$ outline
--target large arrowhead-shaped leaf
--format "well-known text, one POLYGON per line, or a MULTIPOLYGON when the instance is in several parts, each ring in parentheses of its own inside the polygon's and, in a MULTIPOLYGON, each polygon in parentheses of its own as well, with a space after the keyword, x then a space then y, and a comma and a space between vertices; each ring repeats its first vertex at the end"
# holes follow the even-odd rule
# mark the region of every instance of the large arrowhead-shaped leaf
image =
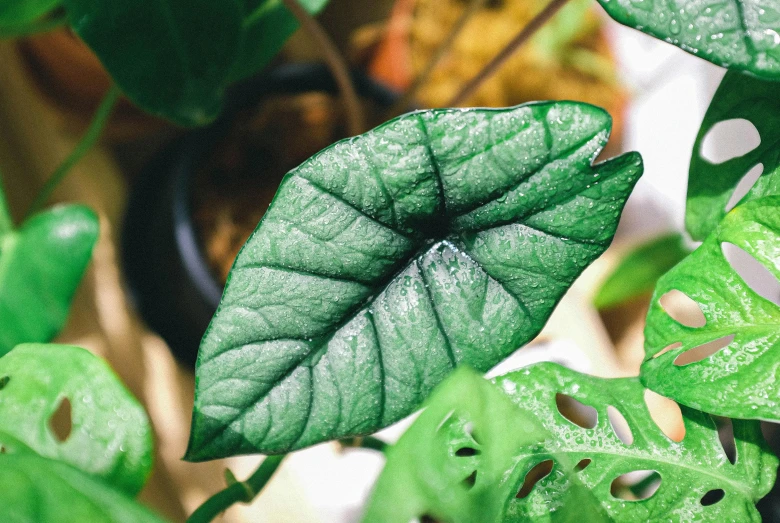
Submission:
POLYGON ((442 508, 430 514, 452 522, 503 521, 555 521, 579 512, 571 521, 611 520, 623 522, 669 521, 761 521, 754 504, 771 489, 778 462, 764 443, 758 422, 734 420, 736 463, 730 463, 721 445, 714 422, 709 415, 682 407, 686 434, 679 443, 669 439, 653 421, 644 398, 645 390, 637 378, 603 379, 583 375, 554 364, 543 363, 496 378, 496 382, 515 404, 517 411, 504 410, 506 428, 481 422, 496 415, 485 405, 483 413, 472 407, 465 391, 448 391, 456 403, 437 400, 450 408, 425 411, 388 455, 388 462, 377 484, 366 521, 407 523, 412 506, 430 510, 442 502, 442 508), (612 494, 613 481, 627 473, 654 470, 660 478, 659 488, 646 499, 630 500, 612 494), (571 421, 572 413, 559 411, 556 398, 560 393, 595 409, 596 421, 588 429, 571 421), (484 505, 486 519, 479 518, 480 498, 476 495, 492 488, 494 496, 503 495, 503 507, 497 518, 492 504, 484 505), (632 440, 628 444, 628 432, 617 433, 607 412, 610 405, 625 418, 632 440), (708 492, 722 490, 725 496, 714 504, 700 502, 708 492), (449 502, 465 498, 472 512, 452 510, 449 502), (549 435, 544 441, 529 438, 527 430, 540 431, 549 435), (463 411, 458 405, 462 402, 472 409, 463 411), (538 473, 544 461, 551 466, 538 473), (415 490, 418 485, 436 488, 415 490))
POLYGON ((584 104, 565 102, 532 104, 504 110, 435 110, 404 115, 370 132, 327 148, 287 175, 266 215, 237 258, 218 309, 202 341, 198 360, 196 396, 188 460, 202 460, 243 453, 280 453, 330 439, 373 432, 412 412, 454 367, 465 363, 479 370, 489 369, 539 332, 559 299, 582 270, 610 244, 623 204, 642 170, 639 154, 631 154, 591 167, 591 163, 607 140, 611 121, 603 110, 584 104))
POLYGON ((780 278, 780 196, 769 196, 739 205, 726 216, 713 234, 692 254, 659 280, 647 319, 645 334, 646 360, 642 367, 642 380, 648 387, 681 403, 715 414, 733 417, 780 421, 780 390, 777 385, 777 370, 780 363, 780 307, 757 294, 734 270, 724 256, 721 243, 728 242, 744 250, 765 266, 776 277, 780 278), (676 288, 698 304, 707 322, 702 326, 688 326, 674 320, 660 304, 660 298, 676 288), (731 342, 716 353, 692 363, 678 365, 674 362, 682 353, 733 335, 731 342))
MULTIPOLYGON (((151 430, 145 412, 105 363, 84 349, 62 345, 25 344, 19 346, 0 359, 0 445, 6 444, 6 437, 11 437, 42 456, 61 461, 100 478, 129 494, 136 494, 146 481, 152 467, 152 451, 151 430), (56 434, 52 428, 52 418, 62 407, 66 399, 69 410, 69 434, 56 434)), ((0 487, 0 501, 5 493, 0 487)))
POLYGON ((71 301, 89 262, 99 229, 97 216, 90 210, 82 206, 71 205, 54 208, 34 216, 19 229, 0 237, 0 357, 21 342, 46 342, 56 335, 66 321, 71 301))
POLYGON ((780 79, 780 8, 775 0, 598 0, 609 15, 617 21, 675 45, 688 52, 724 67, 748 71, 768 79, 780 79))
POLYGON ((242 11, 238 0, 63 0, 71 26, 95 53, 124 93, 141 108, 185 126, 202 125, 215 118, 221 108, 223 91, 239 48, 241 31, 242 11))
POLYGON ((703 240, 713 231, 726 213, 725 209, 738 184, 745 174, 758 164, 762 165, 762 174, 742 201, 772 194, 780 194, 780 95, 780 83, 766 81, 736 72, 729 71, 725 76, 714 96, 696 139, 690 167, 686 214, 686 227, 694 239, 703 240), (746 119, 754 125, 759 134, 760 144, 749 152, 717 164, 710 163, 702 154, 702 145, 707 135, 717 124, 735 119, 746 119))

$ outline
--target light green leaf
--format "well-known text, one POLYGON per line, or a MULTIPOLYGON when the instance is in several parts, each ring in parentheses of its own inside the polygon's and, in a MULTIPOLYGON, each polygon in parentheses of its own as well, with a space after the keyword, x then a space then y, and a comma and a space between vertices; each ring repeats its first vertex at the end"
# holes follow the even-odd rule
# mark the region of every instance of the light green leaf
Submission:
POLYGON ((3 0, 0 4, 0 27, 17 26, 34 22, 51 11, 61 3, 61 0, 3 0))
POLYGON ((686 51, 723 67, 748 71, 769 79, 780 79, 780 8, 774 0, 598 0, 610 16, 620 23, 636 29, 677 46, 686 51))
POLYGON ((72 298, 87 268, 99 231, 98 218, 91 210, 79 205, 69 205, 54 208, 33 216, 18 229, 0 237, 0 357, 19 343, 48 341, 56 335, 66 321, 72 298))
POLYGON ((626 302, 652 292, 658 279, 691 252, 684 244, 682 236, 678 233, 672 233, 655 239, 639 246, 624 256, 620 263, 607 278, 600 288, 594 300, 595 306, 601 310, 618 306, 626 302))
POLYGON ((185 126, 203 125, 217 116, 222 104, 222 96, 232 66, 237 56, 240 42, 242 11, 238 0, 63 0, 72 28, 96 54, 121 89, 132 101, 145 110, 185 126))
POLYGON ((642 367, 642 380, 648 387, 685 405, 722 416, 780 421, 780 390, 777 385, 777 370, 780 358, 780 307, 760 296, 736 273, 723 254, 722 243, 727 242, 739 247, 765 266, 774 276, 780 278, 780 196, 770 196, 751 201, 738 206, 728 213, 719 226, 696 251, 658 281, 647 319, 645 338, 646 359, 642 367), (672 290, 679 290, 697 303, 707 322, 703 326, 688 326, 674 320, 660 304, 660 298, 672 290), (718 352, 696 362, 680 365, 674 363, 678 356, 690 350, 733 335, 733 340, 718 352))
POLYGON ((624 202, 642 171, 640 155, 632 153, 592 167, 591 163, 609 138, 610 118, 601 108, 572 102, 530 104, 509 109, 434 110, 404 115, 360 136, 330 146, 286 175, 266 216, 238 255, 218 310, 204 336, 199 354, 193 424, 187 460, 203 460, 244 453, 281 453, 331 439, 371 433, 411 413, 453 368, 464 363, 484 372, 539 333, 556 304, 582 270, 606 249, 612 238, 624 202))
POLYGON ((34 522, 57 523, 82 523, 89 522, 112 523, 163 523, 161 519, 126 495, 112 489, 97 479, 65 464, 27 453, 0 453, 0 521, 8 523, 30 523, 34 522))
POLYGON ((686 228, 694 239, 702 241, 715 229, 726 212, 726 206, 743 176, 756 165, 761 164, 763 169, 760 177, 741 201, 745 201, 767 195, 780 194, 780 95, 780 83, 765 81, 748 75, 730 71, 725 76, 714 96, 705 116, 694 146, 690 167, 686 214, 686 228), (707 135, 717 124, 735 119, 745 119, 754 125, 760 137, 760 145, 749 152, 717 164, 707 161, 702 155, 702 145, 707 135))
MULTIPOLYGON (((98 476, 128 494, 136 494, 146 481, 152 467, 152 449, 151 430, 145 412, 104 362, 84 349, 63 345, 24 344, 19 346, 0 359, 0 445, 15 447, 20 442, 42 456, 67 463, 92 475, 98 476), (63 442, 53 431, 50 424, 52 418, 67 398, 70 408, 71 430, 63 442)), ((0 500, 4 496, 0 488, 0 500)))

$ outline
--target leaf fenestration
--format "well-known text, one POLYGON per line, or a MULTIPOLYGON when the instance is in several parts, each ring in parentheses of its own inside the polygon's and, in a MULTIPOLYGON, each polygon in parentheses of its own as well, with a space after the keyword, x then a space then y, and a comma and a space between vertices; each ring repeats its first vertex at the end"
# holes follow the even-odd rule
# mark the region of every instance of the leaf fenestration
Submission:
POLYGON ((624 202, 642 171, 641 158, 634 152, 597 165, 590 165, 608 139, 611 118, 602 110, 585 104, 562 102, 530 104, 509 109, 433 110, 401 116, 368 133, 332 145, 287 174, 265 216, 236 259, 218 310, 201 343, 197 371, 198 381, 188 459, 203 460, 244 453, 280 453, 332 439, 374 432, 412 412, 452 369, 463 363, 485 372, 537 334, 572 281, 610 244, 624 202))

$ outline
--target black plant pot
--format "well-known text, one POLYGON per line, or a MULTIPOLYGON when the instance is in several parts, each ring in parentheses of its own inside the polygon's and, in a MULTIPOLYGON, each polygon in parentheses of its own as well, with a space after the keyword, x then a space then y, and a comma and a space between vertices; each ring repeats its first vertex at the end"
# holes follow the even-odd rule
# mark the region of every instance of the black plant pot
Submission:
MULTIPOLYGON (((231 91, 223 116, 209 127, 191 132, 167 147, 151 161, 133 186, 123 226, 122 255, 127 283, 138 311, 148 326, 162 336, 180 362, 193 369, 195 365, 199 343, 218 305, 222 291, 222 284, 211 271, 202 250, 192 218, 191 197, 195 174, 221 138, 225 136, 239 113, 256 105, 265 97, 282 94, 296 94, 315 91, 337 94, 337 87, 326 67, 319 64, 291 64, 277 68, 268 74, 245 82, 231 91)), ((353 78, 358 94, 380 108, 389 108, 398 98, 396 94, 359 73, 354 73, 353 78)))

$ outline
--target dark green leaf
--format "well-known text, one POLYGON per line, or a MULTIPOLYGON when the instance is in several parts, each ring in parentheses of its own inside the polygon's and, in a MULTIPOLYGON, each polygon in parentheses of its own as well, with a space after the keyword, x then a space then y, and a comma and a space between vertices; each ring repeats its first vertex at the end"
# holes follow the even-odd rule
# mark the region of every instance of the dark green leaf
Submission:
POLYGON ((141 108, 185 126, 203 125, 213 119, 221 108, 223 90, 238 52, 240 41, 242 11, 238 0, 63 0, 71 25, 75 31, 93 50, 124 93, 141 108))
POLYGON ((607 140, 611 121, 603 110, 584 104, 564 102, 532 104, 510 109, 435 110, 404 115, 362 136, 336 143, 287 174, 268 212, 237 258, 219 308, 202 341, 198 360, 196 397, 188 460, 202 460, 243 453, 280 453, 332 439, 373 432, 411 413, 452 369, 461 363, 486 371, 536 335, 572 282, 610 243, 624 202, 642 171, 640 155, 632 153, 592 167, 591 163, 607 140))
POLYGON ((6 383, 0 390, 0 444, 8 444, 3 436, 11 436, 42 456, 64 462, 102 479, 129 494, 136 494, 145 483, 152 467, 152 443, 150 426, 144 410, 125 388, 107 364, 84 349, 63 345, 26 344, 19 346, 0 359, 0 378, 6 383), (51 427, 52 418, 66 399, 69 407, 70 433, 57 435, 51 427))
POLYGON ((142 506, 125 495, 112 489, 97 479, 65 464, 27 453, 0 454, 0 521, 11 523, 82 523, 89 522, 112 523, 162 523, 161 519, 142 506))
POLYGON ((612 308, 631 300, 651 293, 658 279, 691 252, 684 244, 682 236, 676 232, 655 239, 636 248, 627 254, 608 277, 599 290, 594 300, 595 305, 600 309, 612 308))
POLYGON ((70 205, 51 209, 34 216, 19 229, 0 238, 0 357, 19 343, 48 341, 58 333, 67 318, 72 298, 91 258, 92 250, 98 236, 99 229, 97 216, 90 210, 82 206, 70 205))
POLYGON ((780 197, 771 195, 738 206, 725 216, 720 225, 700 247, 659 281, 653 297, 645 331, 646 360, 642 367, 642 380, 648 387, 683 404, 715 414, 731 417, 780 421, 780 390, 777 385, 777 369, 780 362, 780 307, 757 294, 734 270, 724 256, 721 243, 727 242, 739 247, 765 266, 774 276, 780 278, 780 197), (660 298, 672 290, 679 290, 697 303, 706 320, 705 326, 688 326, 674 320, 660 304, 660 298), (733 335, 733 340, 717 352, 699 361, 685 364, 674 364, 680 354, 733 335))
MULTIPOLYGON (((248 77, 264 68, 281 49, 283 45, 298 27, 298 23, 294 16, 284 7, 282 0, 243 0, 244 8, 244 15, 242 37, 238 55, 231 72, 231 80, 236 81, 248 77)), ((316 14, 326 5, 328 0, 299 0, 300 5, 311 14, 316 14)))
POLYGON ((51 11, 61 3, 61 0, 3 0, 0 4, 0 27, 9 26, 17 26, 34 22, 51 11))
POLYGON ((780 79, 780 8, 775 0, 598 0, 609 15, 617 21, 677 46, 688 52, 724 67, 748 71, 768 79, 780 79))
POLYGON ((780 83, 769 82, 735 72, 728 72, 721 83, 713 98, 695 142, 690 168, 686 215, 686 226, 693 239, 703 240, 715 229, 726 212, 725 208, 736 187, 745 174, 759 163, 763 166, 762 175, 742 201, 772 194, 780 194, 780 83), (759 146, 743 155, 718 164, 711 163, 702 156, 702 145, 706 136, 717 123, 734 119, 745 119, 754 125, 760 136, 759 146))

